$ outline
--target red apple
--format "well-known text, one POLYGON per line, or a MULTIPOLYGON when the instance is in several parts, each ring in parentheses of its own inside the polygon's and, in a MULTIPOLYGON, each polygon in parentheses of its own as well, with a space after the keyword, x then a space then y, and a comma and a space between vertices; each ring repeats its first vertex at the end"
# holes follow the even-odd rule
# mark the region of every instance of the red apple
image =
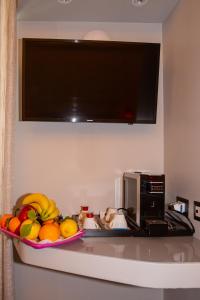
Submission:
POLYGON ((34 208, 30 205, 26 205, 22 207, 19 213, 18 217, 21 223, 27 219, 28 219, 28 213, 30 210, 34 210, 35 212, 35 208, 34 208))

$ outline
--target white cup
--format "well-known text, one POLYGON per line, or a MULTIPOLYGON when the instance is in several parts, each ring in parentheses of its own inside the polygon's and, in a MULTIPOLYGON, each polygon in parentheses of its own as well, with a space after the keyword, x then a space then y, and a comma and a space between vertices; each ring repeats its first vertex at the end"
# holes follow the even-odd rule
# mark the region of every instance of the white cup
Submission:
POLYGON ((113 216, 109 223, 109 227, 113 229, 128 229, 127 223, 124 215, 122 214, 117 214, 113 215, 113 216))
POLYGON ((117 214, 117 209, 113 208, 107 208, 105 216, 105 220, 106 222, 110 222, 114 215, 117 214))
POLYGON ((99 229, 99 226, 95 220, 94 217, 85 217, 83 224, 83 228, 86 229, 99 229))

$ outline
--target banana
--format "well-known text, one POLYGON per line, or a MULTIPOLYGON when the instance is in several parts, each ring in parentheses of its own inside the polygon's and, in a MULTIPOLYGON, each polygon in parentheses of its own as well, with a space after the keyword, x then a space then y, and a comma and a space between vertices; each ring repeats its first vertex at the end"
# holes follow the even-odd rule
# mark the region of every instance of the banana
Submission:
POLYGON ((41 207, 38 203, 33 202, 32 204, 31 202, 31 206, 35 208, 39 214, 40 215, 41 215, 43 211, 41 207))
POLYGON ((59 217, 60 212, 58 208, 55 208, 55 209, 51 214, 44 218, 43 217, 43 221, 45 221, 56 218, 58 215, 59 217))
POLYGON ((22 202, 23 205, 29 204, 31 205, 33 203, 38 203, 40 206, 42 210, 42 211, 46 211, 47 210, 49 205, 49 201, 47 197, 45 195, 38 193, 34 193, 32 194, 31 194, 25 197, 22 202))
POLYGON ((49 199, 49 205, 47 211, 44 211, 42 214, 42 218, 48 217, 56 208, 56 204, 54 200, 49 199))

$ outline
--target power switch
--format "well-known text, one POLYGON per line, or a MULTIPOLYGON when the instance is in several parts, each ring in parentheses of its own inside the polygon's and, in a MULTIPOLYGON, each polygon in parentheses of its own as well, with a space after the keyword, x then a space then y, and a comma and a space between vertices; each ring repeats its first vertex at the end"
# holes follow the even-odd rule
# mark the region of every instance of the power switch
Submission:
POLYGON ((200 221, 200 202, 196 201, 194 201, 194 219, 200 221))

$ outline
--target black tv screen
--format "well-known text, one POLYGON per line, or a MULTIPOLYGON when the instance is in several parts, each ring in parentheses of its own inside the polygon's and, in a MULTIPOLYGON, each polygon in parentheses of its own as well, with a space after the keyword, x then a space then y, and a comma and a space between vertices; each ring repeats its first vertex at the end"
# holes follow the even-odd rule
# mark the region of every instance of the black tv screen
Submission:
POLYGON ((136 123, 156 123, 157 100, 159 68, 160 44, 152 43, 119 42, 109 41, 97 41, 46 39, 23 39, 22 55, 22 104, 21 119, 25 121, 50 121, 83 122, 127 123, 131 124, 136 123))

